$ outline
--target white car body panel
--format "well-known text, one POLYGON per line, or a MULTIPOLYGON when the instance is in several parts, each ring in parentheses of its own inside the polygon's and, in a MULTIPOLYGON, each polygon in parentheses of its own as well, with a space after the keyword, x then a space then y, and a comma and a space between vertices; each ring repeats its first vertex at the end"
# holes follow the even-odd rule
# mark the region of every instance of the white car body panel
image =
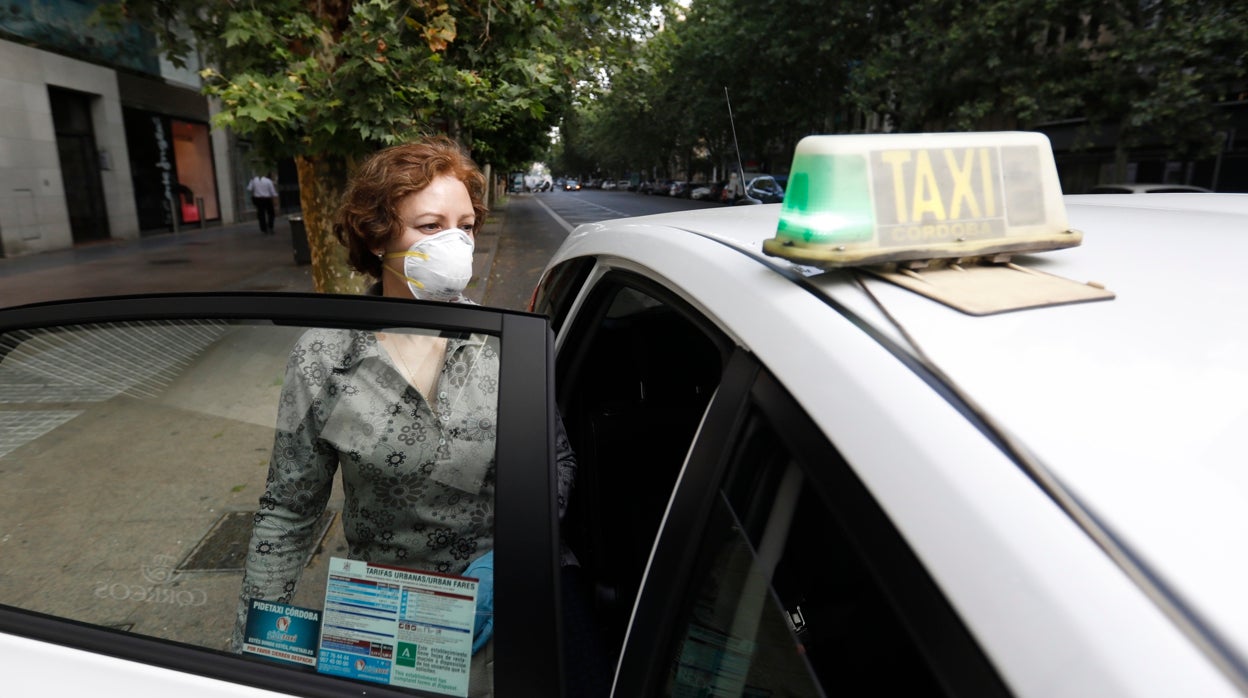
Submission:
POLYGON ((1234 645, 1248 648, 1248 560, 1230 553, 1248 546, 1243 514, 1248 508, 1248 482, 1237 437, 1248 431, 1248 407, 1241 398, 1248 386, 1248 316, 1226 309, 1248 290, 1239 274, 1218 273, 1199 241, 1216 240, 1217 258, 1238 259, 1248 252, 1248 196, 1240 216, 1209 212, 1200 216, 1147 206, 1098 208, 1074 202, 1069 209, 1073 225, 1086 230, 1083 247, 1051 254, 1035 267, 1076 280, 1098 280, 1119 296, 1112 301, 972 318, 891 288, 882 291, 892 312, 954 380, 1028 446, 1130 546, 1234 645))
MULTIPOLYGON (((133 698, 137 696, 176 696, 180 698, 218 698, 224 696, 235 698, 274 698, 288 694, 272 692, 205 677, 6 634, 0 634, 0 654, 8 665, 22 668, 5 676, 5 694, 13 696, 60 695, 71 685, 78 687, 96 698, 133 698), (65 681, 58 690, 52 677, 60 677, 65 681)), ((293 674, 293 681, 298 682, 298 674, 293 674)))
MULTIPOLYGON (((584 226, 575 231, 551 263, 591 254, 605 267, 631 269, 666 283, 764 361, 843 453, 931 571, 1017 695, 1235 695, 1234 686, 1142 590, 1011 461, 922 379, 824 302, 766 265, 807 272, 780 260, 752 258, 709 238, 716 238, 756 255, 776 227, 778 205, 676 213, 584 226)), ((1136 228, 1122 220, 1141 204, 1164 207, 1175 196, 1069 198, 1072 224, 1086 233, 1082 248, 1025 257, 1026 263, 1076 280, 1098 280, 1120 295, 1116 300, 975 318, 874 278, 866 284, 943 372, 1039 458, 1155 571, 1236 647, 1248 647, 1247 562, 1235 555, 1248 541, 1241 470, 1230 437, 1242 430, 1245 409, 1229 403, 1248 380, 1242 361, 1248 332, 1244 317, 1224 317, 1221 309, 1244 285, 1237 275, 1216 272, 1192 244, 1201 232, 1220 238, 1217 257, 1238 258, 1248 247, 1243 214, 1144 211, 1136 228), (1158 409, 1172 401, 1201 403, 1185 416, 1158 409), (1193 461, 1193 444, 1203 451, 1200 465, 1175 467, 1180 454, 1193 461), (1113 199, 1114 208, 1084 207, 1078 199, 1113 199), (1176 314, 1160 328, 1156 318, 1163 311, 1176 314), (1123 357, 1120 346, 1148 347, 1123 357), (1164 282, 1181 274, 1181 289, 1164 282)), ((846 271, 810 280, 831 297, 852 308, 886 337, 900 338, 846 271)), ((1248 196, 1232 202, 1180 195, 1182 199, 1202 198, 1219 210, 1248 211, 1248 196)))

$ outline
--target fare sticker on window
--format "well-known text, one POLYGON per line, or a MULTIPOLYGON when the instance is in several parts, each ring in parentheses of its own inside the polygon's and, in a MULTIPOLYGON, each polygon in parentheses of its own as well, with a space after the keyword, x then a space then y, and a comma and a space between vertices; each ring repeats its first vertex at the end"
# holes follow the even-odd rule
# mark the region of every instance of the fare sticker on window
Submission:
POLYGON ((333 558, 328 576, 317 667, 321 673, 458 696, 468 695, 478 581, 469 578, 333 558))
POLYGON ((316 650, 319 634, 321 615, 319 611, 278 603, 252 599, 248 611, 243 652, 258 655, 275 661, 310 666, 316 666, 316 650))

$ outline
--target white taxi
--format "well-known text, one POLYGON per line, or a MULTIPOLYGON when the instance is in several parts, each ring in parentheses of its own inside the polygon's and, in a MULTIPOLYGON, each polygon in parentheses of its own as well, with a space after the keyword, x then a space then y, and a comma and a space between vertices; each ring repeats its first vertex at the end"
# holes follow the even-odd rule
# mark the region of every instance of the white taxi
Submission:
MULTIPOLYGON (((1248 282, 1217 265, 1248 253, 1248 197, 1219 194, 1061 197, 1048 142, 1033 133, 813 137, 800 144, 783 203, 618 220, 578 227, 552 259, 534 295, 533 313, 387 299, 239 294, 108 299, 0 309, 0 666, 19 695, 75 682, 100 695, 676 695, 1222 696, 1248 693, 1248 564, 1237 554, 1248 540, 1248 483, 1237 437, 1244 432, 1248 321, 1234 309, 1248 282), (366 350, 375 332, 432 334, 489 351, 490 374, 469 376, 498 395, 488 419, 455 424, 466 441, 494 440, 486 521, 494 535, 493 636, 478 655, 472 641, 474 577, 354 561, 339 519, 358 502, 349 489, 307 494, 324 509, 298 591, 257 623, 250 653, 229 650, 250 523, 271 462, 286 468, 278 412, 291 373, 317 341, 344 335, 366 350), (578 460, 574 489, 561 501, 554 458, 560 420, 578 460), (419 576, 470 591, 447 596, 419 576)), ((353 513, 377 542, 423 482, 411 465, 426 436, 381 422, 344 427, 345 439, 393 446, 393 484, 374 493, 383 510, 353 513)), ((365 350, 308 375, 346 377, 371 358, 365 350)), ((365 387, 342 379, 322 401, 365 387)))
MULTIPOLYGON (((536 299, 557 328, 559 401, 586 470, 607 472, 579 492, 591 518, 663 520, 658 539, 636 541, 637 602, 617 620, 628 629, 615 683, 618 695, 677 694, 690 688, 733 695, 804 693, 894 695, 1153 696, 1241 694, 1248 686, 1248 558, 1248 467, 1239 438, 1248 431, 1248 315, 1235 309, 1248 292, 1245 276, 1217 267, 1248 252, 1248 196, 1209 194, 1062 198, 1047 141, 1035 134, 810 137, 799 146, 784 205, 688 212, 582 226, 554 257, 536 299), (688 425, 689 451, 671 446, 674 419, 688 425)), ((621 561, 608 540, 603 559, 582 555, 593 577, 610 580, 621 561)))

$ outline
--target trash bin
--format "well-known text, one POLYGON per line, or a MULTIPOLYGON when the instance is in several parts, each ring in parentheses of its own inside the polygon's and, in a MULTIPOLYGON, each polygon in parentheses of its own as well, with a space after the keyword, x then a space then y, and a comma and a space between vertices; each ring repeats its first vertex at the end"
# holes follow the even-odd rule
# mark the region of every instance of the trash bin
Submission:
POLYGON ((305 226, 302 216, 298 215, 293 215, 288 217, 291 232, 291 236, 294 253, 294 260, 297 265, 306 265, 311 263, 310 251, 305 226))

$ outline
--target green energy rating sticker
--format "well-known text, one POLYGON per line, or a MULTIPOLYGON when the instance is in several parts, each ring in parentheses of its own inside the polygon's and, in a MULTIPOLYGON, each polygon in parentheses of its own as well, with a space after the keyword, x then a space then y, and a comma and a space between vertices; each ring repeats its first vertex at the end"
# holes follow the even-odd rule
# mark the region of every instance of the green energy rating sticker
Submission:
POLYGON ((416 664, 416 655, 418 648, 416 644, 401 642, 399 641, 395 658, 396 665, 415 668, 416 664))

